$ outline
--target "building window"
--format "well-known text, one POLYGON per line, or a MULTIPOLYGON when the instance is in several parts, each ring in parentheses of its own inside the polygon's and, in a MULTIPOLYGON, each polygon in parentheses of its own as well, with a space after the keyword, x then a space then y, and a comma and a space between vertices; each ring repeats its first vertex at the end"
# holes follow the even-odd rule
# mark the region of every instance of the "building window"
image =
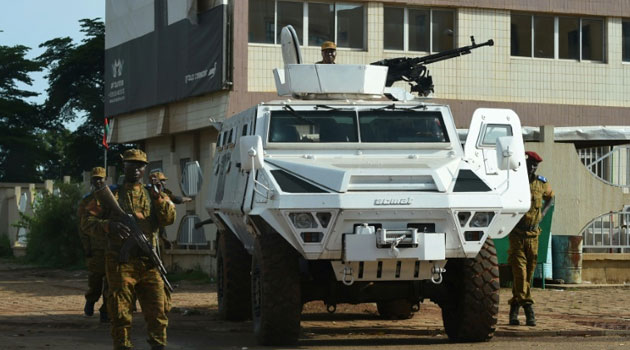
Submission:
POLYGON ((630 20, 628 21, 622 21, 622 60, 625 62, 630 62, 630 20))
POLYGON ((511 56, 594 61, 604 62, 604 19, 559 16, 511 14, 511 56))
POLYGON ((384 7, 384 22, 383 33, 384 49, 389 50, 419 51, 428 52, 438 52, 454 48, 454 36, 455 14, 453 10, 415 8, 384 7))
POLYGON ((280 44, 280 37, 281 29, 287 25, 292 25, 296 32, 302 44, 307 43, 308 46, 319 46, 325 41, 334 41, 338 47, 361 49, 365 48, 365 8, 363 4, 347 3, 326 3, 273 0, 249 0, 249 43, 280 44))

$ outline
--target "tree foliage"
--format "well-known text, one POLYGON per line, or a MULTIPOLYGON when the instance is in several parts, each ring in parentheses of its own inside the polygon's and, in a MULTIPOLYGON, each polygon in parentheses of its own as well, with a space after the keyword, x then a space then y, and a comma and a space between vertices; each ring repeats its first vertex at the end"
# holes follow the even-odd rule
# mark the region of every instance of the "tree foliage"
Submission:
POLYGON ((0 181, 10 182, 35 181, 40 179, 41 171, 38 165, 46 155, 42 148, 40 136, 40 131, 50 125, 48 120, 42 118, 37 105, 26 100, 30 97, 36 96, 37 93, 18 87, 19 83, 29 85, 33 82, 29 74, 40 70, 40 64, 25 57, 29 49, 24 46, 6 46, 0 45, 0 181))
POLYGON ((27 236, 26 261, 53 267, 63 267, 76 266, 83 263, 83 252, 78 233, 77 207, 81 196, 81 187, 76 184, 65 184, 61 183, 56 185, 59 190, 58 194, 51 194, 47 192, 43 192, 41 197, 34 201, 33 216, 22 215, 21 225, 27 228, 27 236))
MULTIPOLYGON (((82 117, 86 120, 72 133, 60 133, 59 136, 63 136, 65 142, 54 142, 53 137, 47 140, 48 147, 59 155, 56 164, 48 164, 47 175, 57 178, 63 175, 71 175, 79 179, 81 172, 104 163, 104 149, 101 143, 104 123, 104 36, 105 30, 103 22, 98 19, 82 19, 81 30, 87 37, 77 44, 67 37, 49 40, 39 46, 46 49, 38 58, 38 62, 48 69, 47 77, 49 81, 48 97, 43 107, 44 113, 66 122, 82 117)), ((115 159, 121 148, 115 145, 110 148, 109 156, 115 159)))

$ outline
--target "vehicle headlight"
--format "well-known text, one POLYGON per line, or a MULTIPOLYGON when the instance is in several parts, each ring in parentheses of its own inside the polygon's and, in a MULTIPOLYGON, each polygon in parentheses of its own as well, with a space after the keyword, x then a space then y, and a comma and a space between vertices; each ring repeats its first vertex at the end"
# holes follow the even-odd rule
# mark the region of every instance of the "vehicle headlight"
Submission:
POLYGON ((471 215, 471 213, 469 212, 458 212, 457 215, 459 222, 461 227, 464 227, 467 223, 471 215))
POLYGON ((311 213, 305 212, 295 213, 288 214, 294 227, 298 229, 317 228, 317 225, 314 218, 311 213))
POLYGON ((472 227, 487 227, 489 226, 491 221, 494 216, 494 212, 477 212, 472 218, 469 226, 472 227))

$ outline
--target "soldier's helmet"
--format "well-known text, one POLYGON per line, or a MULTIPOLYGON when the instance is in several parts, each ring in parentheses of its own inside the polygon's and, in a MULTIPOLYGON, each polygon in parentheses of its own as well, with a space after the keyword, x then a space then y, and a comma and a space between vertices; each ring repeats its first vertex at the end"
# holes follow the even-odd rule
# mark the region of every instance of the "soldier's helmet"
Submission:
POLYGON ((163 172, 159 171, 154 171, 149 175, 152 177, 156 177, 158 180, 163 181, 167 180, 168 179, 163 172))
POLYGON ((101 167, 95 167, 92 169, 91 176, 92 177, 106 178, 106 172, 105 168, 101 167))
POLYGON ((336 50, 336 48, 337 48, 335 43, 331 41, 326 41, 322 43, 321 48, 322 51, 325 50, 329 49, 336 50))
POLYGON ((137 149, 129 149, 124 151, 123 156, 123 161, 130 161, 141 162, 146 164, 148 163, 146 153, 141 150, 137 149))

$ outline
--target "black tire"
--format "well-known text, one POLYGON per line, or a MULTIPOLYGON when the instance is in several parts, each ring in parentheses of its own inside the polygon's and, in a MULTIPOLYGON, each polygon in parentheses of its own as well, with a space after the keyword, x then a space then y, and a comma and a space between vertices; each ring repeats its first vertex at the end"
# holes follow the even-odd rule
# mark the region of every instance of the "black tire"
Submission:
POLYGON ((377 306, 378 312, 380 317, 384 319, 397 320, 409 319, 414 316, 413 305, 411 302, 406 299, 394 299, 396 300, 381 301, 377 302, 377 306))
POLYGON ((452 259, 447 262, 444 277, 444 285, 447 298, 440 303, 445 331, 451 341, 464 342, 478 342, 490 340, 494 334, 498 316, 499 302, 499 275, 498 262, 494 243, 489 237, 475 259, 452 259))
POLYGON ((302 308, 298 254, 281 236, 274 232, 264 234, 256 238, 252 263, 251 283, 252 287, 252 316, 254 332, 258 343, 262 345, 293 345, 297 342, 300 331, 301 312, 302 308))
POLYGON ((230 232, 220 232, 219 236, 217 252, 217 287, 218 309, 220 319, 232 321, 242 321, 251 318, 251 282, 250 277, 251 257, 236 236, 230 232))

